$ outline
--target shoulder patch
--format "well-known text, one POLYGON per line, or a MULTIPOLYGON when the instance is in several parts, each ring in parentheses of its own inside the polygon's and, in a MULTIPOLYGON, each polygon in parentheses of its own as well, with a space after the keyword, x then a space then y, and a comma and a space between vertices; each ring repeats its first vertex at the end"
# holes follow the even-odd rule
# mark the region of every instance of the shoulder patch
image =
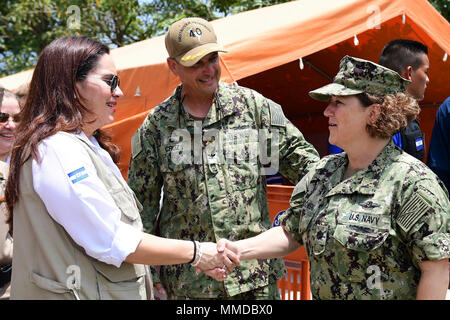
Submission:
POLYGON ((280 105, 277 104, 273 102, 269 102, 270 113, 271 121, 271 125, 274 126, 278 126, 285 127, 286 125, 286 118, 280 105))
POLYGON ((397 224, 404 230, 402 231, 408 232, 411 228, 428 210, 431 207, 428 202, 424 199, 422 195, 416 194, 409 200, 401 210, 397 218, 397 224))
POLYGON ((72 184, 74 184, 88 177, 88 174, 84 166, 83 166, 69 173, 68 174, 69 179, 71 180, 72 184))
POLYGON ((132 158, 134 158, 142 151, 142 147, 140 135, 140 130, 137 130, 135 134, 133 136, 131 140, 132 158))
POLYGON ((307 188, 308 179, 308 175, 306 175, 298 182, 294 189, 291 197, 293 197, 299 194, 304 193, 306 192, 307 188))

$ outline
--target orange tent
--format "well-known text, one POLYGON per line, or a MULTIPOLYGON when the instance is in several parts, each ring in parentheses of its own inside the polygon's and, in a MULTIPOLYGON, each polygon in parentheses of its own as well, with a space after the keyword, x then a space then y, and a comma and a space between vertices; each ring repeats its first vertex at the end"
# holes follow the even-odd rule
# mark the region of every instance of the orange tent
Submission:
MULTIPOLYGON (((220 42, 228 49, 228 53, 221 55, 222 80, 229 82, 237 81, 241 85, 253 88, 264 95, 281 104, 286 115, 314 145, 322 156, 327 154, 328 127, 326 119, 321 115, 326 105, 310 98, 307 92, 331 81, 338 69, 340 59, 346 54, 371 60, 376 62, 384 45, 392 39, 405 38, 421 41, 429 47, 430 68, 429 75, 431 80, 422 102, 421 123, 428 146, 434 121, 436 109, 445 98, 450 95, 450 64, 445 53, 450 53, 450 24, 425 0, 300 0, 241 13, 212 22, 220 42)), ((125 94, 117 108, 116 121, 107 127, 114 135, 115 142, 122 147, 122 159, 119 166, 125 176, 129 162, 131 138, 150 110, 170 95, 179 82, 166 67, 167 55, 164 44, 164 37, 160 36, 112 50, 112 55, 116 63, 121 81, 121 87, 125 94)), ((30 79, 32 71, 28 71, 0 79, 0 84, 12 90, 30 79)))

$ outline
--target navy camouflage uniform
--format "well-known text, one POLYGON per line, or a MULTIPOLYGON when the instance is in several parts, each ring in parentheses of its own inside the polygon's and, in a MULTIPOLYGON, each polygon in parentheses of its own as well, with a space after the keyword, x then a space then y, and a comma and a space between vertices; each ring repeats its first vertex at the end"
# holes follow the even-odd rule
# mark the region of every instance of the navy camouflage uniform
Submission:
MULTIPOLYGON (((255 136, 216 143, 225 150, 210 148, 215 139, 222 139, 222 135, 211 137, 210 133, 219 132, 225 136, 230 133, 256 131, 263 129, 271 133, 276 131, 279 135, 279 172, 294 183, 298 182, 319 159, 317 151, 306 141, 301 133, 284 115, 280 106, 253 90, 220 81, 215 100, 204 121, 198 121, 186 112, 180 99, 181 85, 176 89, 174 94, 151 111, 133 138, 132 157, 128 173, 128 182, 143 205, 142 219, 147 232, 155 233, 160 205, 161 187, 165 188, 159 223, 160 235, 167 238, 190 239, 215 242, 222 238, 237 240, 255 236, 271 227, 267 201, 265 176, 260 174, 263 164, 259 157, 255 160, 254 150, 260 148, 255 136), (233 161, 217 161, 218 157, 231 150, 242 157, 233 161), (192 152, 187 155, 181 152, 184 147, 192 147, 192 152)), ((285 268, 282 259, 242 261, 241 266, 236 268, 222 284, 203 274, 196 275, 195 268, 187 264, 160 267, 160 276, 153 270, 153 281, 162 283, 168 294, 169 299, 184 299, 227 298, 257 289, 264 291, 264 287, 273 284, 285 274, 285 268)), ((272 143, 269 138, 268 143, 270 151, 272 143)))
POLYGON ((447 191, 442 183, 431 170, 422 163, 395 146, 391 141, 371 164, 344 181, 342 180, 348 161, 346 153, 324 157, 317 165, 295 188, 291 200, 291 205, 281 220, 287 231, 301 244, 306 246, 311 272, 311 290, 313 299, 415 299, 421 273, 419 263, 425 260, 442 260, 450 257, 450 206, 447 191))

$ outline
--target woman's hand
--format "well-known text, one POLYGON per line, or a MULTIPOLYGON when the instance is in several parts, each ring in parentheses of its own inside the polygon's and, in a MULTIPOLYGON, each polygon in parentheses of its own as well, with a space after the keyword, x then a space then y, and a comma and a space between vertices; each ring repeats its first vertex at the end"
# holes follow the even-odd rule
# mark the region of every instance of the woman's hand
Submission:
MULTIPOLYGON (((207 243, 201 243, 202 255, 201 259, 198 266, 200 269, 205 270, 212 269, 216 267, 225 267, 231 272, 235 266, 241 264, 237 255, 234 251, 230 249, 225 247, 225 245, 221 246, 219 251, 217 244, 210 242, 207 243)), ((232 248, 235 250, 237 248, 232 248)))
MULTIPOLYGON (((204 272, 209 276, 219 281, 223 281, 227 277, 228 273, 233 271, 234 267, 240 265, 240 251, 238 247, 235 243, 225 239, 220 239, 217 244, 213 244, 214 246, 214 250, 218 255, 222 255, 224 263, 221 268, 219 265, 213 268, 203 269, 204 272)), ((208 244, 208 250, 211 249, 209 242, 208 244)), ((203 270, 197 269, 198 274, 203 270)))

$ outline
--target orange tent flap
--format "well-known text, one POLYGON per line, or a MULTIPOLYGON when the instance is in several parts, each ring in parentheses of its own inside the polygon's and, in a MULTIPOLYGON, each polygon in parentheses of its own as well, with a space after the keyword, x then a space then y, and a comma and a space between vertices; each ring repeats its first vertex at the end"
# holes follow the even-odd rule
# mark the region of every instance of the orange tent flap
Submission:
POLYGON ((377 21, 381 24, 405 12, 407 19, 413 19, 440 46, 450 53, 450 42, 448 37, 450 24, 425 0, 401 0, 397 1, 387 0, 368 1, 364 0, 343 0, 339 1, 329 0, 302 0, 256 10, 240 14, 216 21, 218 27, 224 27, 218 33, 222 31, 226 34, 238 35, 236 40, 225 44, 230 53, 223 55, 235 79, 239 79, 280 65, 299 58, 304 57, 352 37, 363 32, 377 27, 377 21), (239 25, 244 25, 248 26, 245 31, 238 32, 239 25), (246 31, 247 37, 239 39, 239 34, 246 31), (258 63, 249 63, 253 61, 258 61, 258 63))
POLYGON ((103 129, 112 135, 115 143, 120 146, 121 153, 120 158, 120 162, 117 164, 125 180, 130 160, 131 154, 131 139, 134 134, 140 126, 146 117, 149 112, 146 111, 133 116, 114 123, 110 125, 104 127, 103 129))

